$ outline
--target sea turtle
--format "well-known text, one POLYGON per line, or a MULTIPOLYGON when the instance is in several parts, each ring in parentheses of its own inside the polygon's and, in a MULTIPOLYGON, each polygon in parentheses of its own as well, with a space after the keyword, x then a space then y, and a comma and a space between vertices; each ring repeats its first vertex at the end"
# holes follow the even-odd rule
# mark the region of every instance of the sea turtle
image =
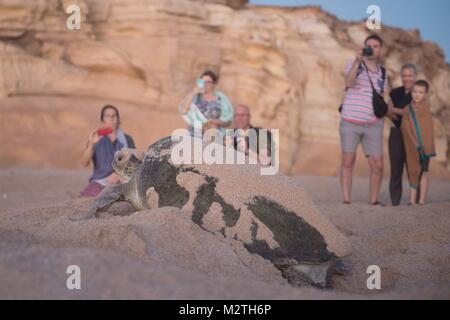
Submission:
POLYGON ((216 169, 220 165, 196 165, 190 164, 176 165, 171 160, 171 150, 180 141, 168 136, 152 144, 145 153, 139 153, 135 150, 126 149, 117 153, 112 163, 113 168, 127 183, 104 189, 89 210, 81 219, 95 218, 97 212, 107 210, 115 201, 129 201, 137 211, 159 207, 176 207, 192 213, 191 217, 192 221, 208 232, 217 232, 242 242, 244 246, 250 253, 257 254, 272 262, 292 284, 310 284, 320 287, 330 287, 331 273, 349 274, 351 270, 339 257, 349 254, 349 244, 347 239, 324 217, 316 210, 303 191, 297 187, 290 186, 286 177, 282 177, 271 186, 270 177, 262 177, 249 166, 230 166, 222 165, 220 170, 216 169), (277 189, 279 193, 273 193, 273 189, 277 189))

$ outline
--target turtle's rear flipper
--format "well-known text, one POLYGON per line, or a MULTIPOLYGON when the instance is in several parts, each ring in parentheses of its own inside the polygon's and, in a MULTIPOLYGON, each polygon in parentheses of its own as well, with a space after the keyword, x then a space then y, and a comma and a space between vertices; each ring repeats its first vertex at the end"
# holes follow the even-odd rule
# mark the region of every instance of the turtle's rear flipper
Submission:
POLYGON ((287 266, 281 269, 283 276, 287 279, 289 283, 295 286, 301 286, 310 285, 321 288, 332 288, 332 273, 331 262, 324 262, 326 263, 316 264, 300 263, 298 264, 287 266))
POLYGON ((76 213, 69 218, 70 220, 75 221, 80 221, 95 218, 98 211, 106 211, 117 201, 124 200, 122 191, 123 185, 115 185, 117 186, 108 187, 102 190, 102 192, 98 195, 93 204, 87 213, 82 214, 76 213))

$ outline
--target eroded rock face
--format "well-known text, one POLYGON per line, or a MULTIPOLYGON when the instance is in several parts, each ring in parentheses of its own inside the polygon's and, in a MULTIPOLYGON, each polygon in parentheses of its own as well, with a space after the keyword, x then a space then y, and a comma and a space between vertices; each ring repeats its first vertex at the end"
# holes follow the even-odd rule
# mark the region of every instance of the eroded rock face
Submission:
MULTIPOLYGON (((281 166, 285 172, 296 172, 299 162, 307 153, 301 145, 311 142, 332 159, 338 156, 321 145, 338 144, 338 107, 344 95, 343 71, 347 62, 353 58, 354 47, 360 44, 368 33, 363 23, 342 22, 317 7, 304 7, 292 9, 248 6, 247 1, 131 0, 50 0, 46 1, 4 0, 0 5, 0 85, 2 133, 0 142, 4 147, 1 165, 29 164, 77 167, 79 150, 64 150, 65 159, 48 156, 52 152, 61 154, 61 146, 56 144, 45 150, 41 145, 20 138, 34 135, 38 131, 49 137, 57 135, 59 127, 68 127, 67 140, 82 145, 99 115, 65 105, 94 105, 99 110, 105 102, 115 102, 127 114, 124 123, 141 148, 183 125, 176 111, 178 103, 192 87, 201 71, 209 67, 221 74, 219 88, 227 94, 234 104, 245 103, 251 107, 254 125, 280 129, 281 166), (81 30, 67 30, 65 8, 74 2, 80 5, 82 16, 81 30), (64 114, 52 122, 41 120, 48 117, 48 108, 55 105, 48 97, 68 98, 52 109, 64 114), (28 152, 14 150, 18 143, 22 144, 28 152), (33 115, 23 120, 23 109, 33 115), (151 118, 136 115, 152 112, 151 118), (160 114, 166 122, 157 121, 160 114)), ((392 87, 400 85, 399 71, 403 63, 410 62, 419 65, 419 76, 432 82, 431 102, 435 123, 438 160, 447 165, 449 156, 450 126, 450 68, 445 62, 443 51, 434 44, 422 41, 418 32, 384 27, 382 34, 385 41, 385 62, 392 87)))

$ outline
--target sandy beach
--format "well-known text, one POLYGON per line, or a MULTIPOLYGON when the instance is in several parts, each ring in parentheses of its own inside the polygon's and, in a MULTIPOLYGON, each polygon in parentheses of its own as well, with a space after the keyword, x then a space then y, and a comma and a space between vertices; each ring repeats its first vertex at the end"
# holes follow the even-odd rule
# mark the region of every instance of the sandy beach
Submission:
POLYGON ((263 6, 249 0, 49 0, 45 1, 0 0, 0 299, 365 299, 450 299, 450 66, 447 51, 448 37, 440 39, 447 25, 445 5, 427 2, 411 6, 384 2, 381 22, 376 5, 364 6, 357 0, 335 8, 315 1, 267 1, 263 6), (86 187, 94 164, 99 182, 111 175, 111 159, 122 146, 144 151, 157 141, 193 124, 194 119, 202 119, 202 127, 259 128, 272 130, 272 149, 263 151, 261 142, 256 151, 278 156, 279 174, 268 177, 247 166, 217 169, 218 164, 174 167, 156 152, 141 163, 137 157, 117 159, 115 171, 127 181, 132 164, 141 164, 126 186, 112 189, 106 202, 127 197, 134 205, 121 201, 92 219, 75 221, 74 216, 93 217, 97 213, 93 199, 79 199, 79 192, 86 187), (401 207, 390 206, 388 182, 392 167, 405 161, 392 159, 403 143, 389 119, 384 120, 384 130, 374 114, 373 90, 386 94, 403 85, 397 108, 411 104, 406 95, 420 78, 431 84, 427 98, 431 115, 418 141, 433 138, 435 155, 428 170, 431 184, 426 206, 408 206, 409 189, 405 170, 401 207), (384 178, 379 201, 387 206, 369 206, 369 164, 361 147, 357 146, 351 205, 343 204, 339 177, 342 159, 342 144, 356 142, 356 132, 341 130, 341 119, 353 122, 367 154, 380 155, 383 148, 384 178), (370 290, 368 269, 375 266, 380 270, 381 288, 370 290), (69 290, 70 266, 79 267, 81 289, 69 290), (330 275, 340 257, 352 269, 352 275, 330 275), (96 136, 107 127, 114 128, 107 140, 96 136), (291 285, 308 281, 330 289, 291 285), (304 280, 305 269, 319 272, 304 280), (367 62, 365 71, 360 62, 367 62))
MULTIPOLYGON (((299 176, 290 178, 292 182, 305 188, 321 213, 327 217, 351 242, 352 254, 346 258, 354 270, 351 276, 334 276, 334 289, 293 288, 269 262, 256 255, 240 252, 238 246, 220 235, 205 232, 174 208, 155 209, 134 213, 134 209, 126 203, 119 203, 96 219, 73 224, 67 217, 76 210, 87 210, 93 199, 77 199, 78 193, 89 177, 89 170, 34 169, 23 167, 0 169, 0 299, 28 298, 51 299, 108 299, 112 298, 163 299, 317 299, 450 298, 450 182, 442 181, 432 182, 429 203, 425 206, 406 207, 406 194, 400 207, 372 207, 367 204, 368 182, 366 178, 355 178, 352 206, 341 204, 339 181, 336 177, 299 176), (68 290, 66 286, 66 270, 69 265, 79 265, 82 271, 82 290, 68 290), (366 283, 368 276, 367 267, 371 265, 378 265, 381 270, 381 290, 368 290, 366 283)), ((386 180, 383 185, 380 201, 388 203, 386 180)))

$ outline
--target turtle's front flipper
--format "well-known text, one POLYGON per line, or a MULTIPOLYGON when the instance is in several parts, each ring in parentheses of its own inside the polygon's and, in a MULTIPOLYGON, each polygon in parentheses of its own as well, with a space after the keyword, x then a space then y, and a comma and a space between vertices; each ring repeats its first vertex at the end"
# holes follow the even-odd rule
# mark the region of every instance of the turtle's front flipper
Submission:
POLYGON ((83 214, 75 214, 70 217, 70 220, 74 221, 78 221, 90 219, 95 218, 97 212, 101 211, 105 211, 109 209, 116 201, 124 200, 123 193, 123 185, 115 185, 117 186, 108 187, 103 190, 97 197, 88 212, 83 214))

